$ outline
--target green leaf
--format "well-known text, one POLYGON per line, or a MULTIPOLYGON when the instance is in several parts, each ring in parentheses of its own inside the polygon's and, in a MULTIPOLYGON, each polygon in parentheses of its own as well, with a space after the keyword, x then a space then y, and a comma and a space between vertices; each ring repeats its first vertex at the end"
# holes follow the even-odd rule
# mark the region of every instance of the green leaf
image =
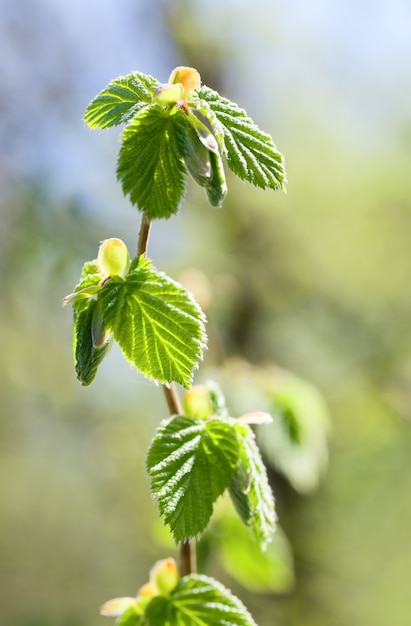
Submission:
POLYGON ((85 112, 84 119, 90 128, 98 128, 102 129, 128 122, 143 109, 151 104, 153 95, 155 90, 159 84, 157 80, 150 76, 142 73, 135 72, 131 74, 117 78, 108 84, 106 88, 91 101, 85 112))
POLYGON ((86 262, 83 266, 81 274, 81 278, 79 283, 75 287, 73 292, 79 292, 93 285, 98 285, 102 279, 103 275, 100 270, 99 266, 94 262, 86 262))
POLYGON ((150 447, 147 458, 147 467, 151 480, 152 493, 159 503, 160 512, 169 526, 176 542, 196 536, 205 530, 212 513, 214 503, 229 485, 238 462, 238 444, 236 434, 232 424, 218 419, 202 420, 184 416, 177 416, 162 422, 150 447))
POLYGON ((222 204, 227 193, 227 187, 222 159, 220 154, 216 154, 210 151, 211 177, 210 182, 206 187, 206 193, 211 206, 219 208, 222 204))
POLYGON ((63 303, 67 303, 71 302, 73 306, 73 347, 75 367, 75 371, 78 379, 84 386, 88 386, 94 380, 98 367, 106 354, 110 346, 110 341, 104 343, 101 348, 96 348, 93 344, 92 329, 93 323, 93 319, 97 306, 97 301, 92 292, 100 292, 100 283, 103 277, 98 266, 93 262, 88 262, 83 265, 80 282, 76 286, 73 293, 68 296, 64 299, 63 303), (86 297, 87 291, 91 297, 86 297), (85 297, 81 297, 84 293, 85 297))
POLYGON ((73 347, 75 359, 75 371, 78 379, 84 386, 88 386, 94 380, 98 367, 106 354, 110 346, 110 341, 105 342, 100 348, 96 348, 93 344, 92 330, 93 318, 97 305, 97 301, 93 299, 81 300, 81 306, 74 307, 74 320, 73 347))
POLYGON ((212 172, 210 158, 210 150, 202 144, 194 128, 188 127, 186 137, 185 163, 189 172, 195 181, 202 187, 206 186, 210 183, 212 172))
POLYGON ((144 618, 136 607, 131 607, 124 611, 124 612, 121 616, 116 622, 116 626, 139 626, 145 624, 144 618))
POLYGON ((124 194, 129 195, 132 203, 145 213, 148 219, 167 218, 178 211, 186 189, 186 168, 184 161, 186 146, 186 133, 189 123, 186 115, 177 108, 172 109, 172 114, 159 106, 155 105, 143 111, 125 128, 117 166, 117 175, 122 184, 124 194))
POLYGON ((188 388, 198 361, 201 357, 205 342, 204 315, 190 294, 180 285, 162 273, 153 269, 148 259, 140 257, 138 261, 133 263, 131 270, 125 279, 116 276, 106 281, 99 295, 99 301, 102 306, 104 321, 107 329, 113 333, 114 338, 119 344, 126 358, 146 376, 164 384, 168 384, 174 381, 188 388))
POLYGON ((290 545, 286 537, 278 526, 271 542, 263 553, 254 537, 235 514, 225 510, 223 515, 218 518, 216 536, 219 545, 214 545, 214 549, 225 570, 238 582, 249 591, 256 593, 283 593, 291 590, 295 582, 292 553, 290 545))
POLYGON ((174 626, 256 626, 254 620, 240 600, 236 597, 225 587, 210 577, 193 574, 182 579, 170 596, 175 612, 174 618, 171 623, 174 626))
POLYGON ((270 135, 260 130, 247 115, 245 111, 229 100, 221 96, 215 91, 203 85, 197 92, 199 100, 198 108, 209 120, 215 129, 215 135, 218 140, 221 136, 224 146, 226 159, 229 167, 240 179, 245 180, 261 188, 284 189, 286 181, 285 165, 283 156, 277 149, 270 135))
POLYGON ((330 420, 327 407, 322 396, 314 386, 290 373, 278 369, 260 373, 264 390, 270 403, 268 408, 274 420, 257 434, 259 444, 269 463, 284 475, 296 490, 302 493, 308 493, 317 487, 327 467, 328 461, 328 439, 330 428, 330 420))
POLYGON ((173 624, 179 624, 175 620, 172 602, 167 598, 163 596, 157 596, 150 601, 146 608, 143 623, 149 626, 170 626, 173 624))
POLYGON ((205 386, 208 392, 213 409, 213 413, 218 416, 225 418, 228 417, 228 411, 226 405, 225 398, 219 386, 216 382, 212 380, 208 380, 205 386))
POLYGON ((253 433, 249 426, 245 424, 236 423, 235 427, 237 432, 240 448, 240 460, 236 474, 229 488, 231 498, 242 520, 252 528, 262 550, 266 549, 267 544, 271 541, 276 525, 276 517, 273 496, 264 465, 253 433))

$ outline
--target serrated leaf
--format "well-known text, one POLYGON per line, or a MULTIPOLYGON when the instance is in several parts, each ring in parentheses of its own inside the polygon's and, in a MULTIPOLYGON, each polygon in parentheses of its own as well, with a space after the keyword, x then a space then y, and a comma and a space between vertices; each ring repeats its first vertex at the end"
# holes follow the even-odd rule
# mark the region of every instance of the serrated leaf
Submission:
POLYGON ((172 623, 177 625, 174 619, 173 605, 169 598, 162 596, 157 596, 150 601, 146 608, 143 623, 149 626, 171 626, 172 623))
POLYGON ((183 416, 177 416, 161 424, 150 447, 147 458, 147 467, 151 480, 152 495, 159 501, 160 512, 169 526, 176 542, 196 536, 205 530, 212 513, 214 503, 229 485, 238 462, 238 444, 234 428, 229 423, 216 419, 204 420, 183 416))
POLYGON ((196 132, 193 128, 189 127, 187 129, 186 140, 185 163, 188 170, 192 177, 199 185, 204 187, 209 184, 212 172, 211 167, 209 151, 201 142, 196 132))
POLYGON ((91 286, 98 285, 103 277, 99 267, 96 263, 92 261, 93 262, 86 262, 83 266, 80 281, 75 287, 73 291, 77 293, 91 286))
POLYGON ((168 384, 174 381, 188 388, 191 383, 193 372, 202 353, 206 340, 204 325, 204 315, 190 294, 180 285, 164 274, 153 269, 149 260, 141 256, 137 266, 134 262, 131 270, 125 279, 116 276, 106 281, 100 293, 99 300, 102 306, 104 321, 108 330, 112 332, 126 358, 146 376, 164 384, 168 384))
POLYGON ((276 517, 274 505, 274 499, 265 468, 252 430, 246 425, 237 422, 235 426, 240 446, 239 455, 240 460, 236 474, 229 488, 231 498, 242 520, 252 528, 262 550, 265 549, 275 530, 276 522, 276 517))
POLYGON ((64 306, 70 303, 74 303, 74 302, 89 298, 97 295, 101 288, 100 284, 93 284, 89 286, 72 293, 66 296, 63 300, 63 304, 64 306))
POLYGON ((106 88, 97 95, 88 106, 84 115, 84 119, 90 128, 98 128, 102 129, 121 124, 126 123, 134 117, 137 113, 151 104, 153 95, 155 90, 158 86, 159 82, 151 76, 137 72, 128 75, 119 77, 108 84, 106 88))
POLYGON ((94 379, 98 368, 110 346, 110 341, 107 341, 101 348, 96 348, 93 344, 92 330, 93 318, 97 305, 97 301, 93 299, 80 301, 82 303, 74 303, 81 305, 74 308, 74 319, 73 346, 75 361, 75 370, 78 380, 85 386, 89 386, 94 379))
POLYGON ((262 188, 284 189, 286 181, 285 165, 283 156, 277 149, 270 135, 260 130, 247 115, 245 111, 229 100, 221 96, 215 91, 203 85, 197 92, 199 100, 199 110, 206 115, 215 128, 217 140, 221 134, 225 150, 225 155, 229 168, 240 178, 262 188))
POLYGON ((220 208, 227 193, 227 187, 223 163, 221 156, 210 151, 211 177, 209 184, 206 187, 206 192, 208 200, 212 207, 220 208))
POLYGON ((172 626, 256 626, 252 617, 242 602, 220 583, 210 577, 193 574, 181 579, 175 590, 171 593, 171 601, 175 611, 172 622, 172 626))
POLYGON ((73 307, 73 349, 75 366, 75 370, 78 380, 85 386, 89 385, 94 379, 99 365, 106 354, 110 346, 109 342, 104 343, 102 347, 97 349, 93 344, 92 333, 93 316, 97 305, 97 300, 91 296, 95 295, 101 290, 100 283, 103 277, 98 266, 95 262, 88 262, 83 265, 80 282, 76 286, 73 293, 68 296, 63 300, 63 304, 72 303, 73 307))
POLYGON ((186 188, 186 167, 184 163, 186 135, 187 128, 189 123, 186 115, 175 107, 171 113, 159 106, 155 105, 140 113, 124 130, 117 168, 117 175, 122 184, 124 194, 129 195, 131 202, 144 212, 149 220, 159 218, 168 218, 179 210, 186 188))

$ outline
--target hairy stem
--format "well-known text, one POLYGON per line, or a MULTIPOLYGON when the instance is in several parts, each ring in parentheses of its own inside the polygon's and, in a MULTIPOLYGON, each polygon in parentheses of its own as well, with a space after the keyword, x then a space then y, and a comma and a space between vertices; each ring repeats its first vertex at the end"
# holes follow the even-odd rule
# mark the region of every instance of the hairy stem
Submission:
POLYGON ((172 383, 169 385, 163 385, 163 390, 169 411, 171 415, 181 415, 183 412, 180 401, 174 384, 172 383))
MULTIPOLYGON (((196 553, 194 540, 181 542, 180 547, 180 569, 181 577, 196 572, 196 553)), ((183 411, 175 385, 172 382, 171 385, 163 385, 163 390, 169 411, 170 415, 181 415, 183 411)), ((143 213, 138 237, 137 256, 147 255, 148 241, 151 227, 151 223, 143 213)))
POLYGON ((185 576, 196 572, 196 558, 195 541, 193 540, 181 542, 180 547, 180 570, 181 576, 185 576))
POLYGON ((147 218, 145 214, 143 213, 138 239, 137 252, 137 256, 146 255, 148 245, 148 241, 151 227, 151 222, 147 218))

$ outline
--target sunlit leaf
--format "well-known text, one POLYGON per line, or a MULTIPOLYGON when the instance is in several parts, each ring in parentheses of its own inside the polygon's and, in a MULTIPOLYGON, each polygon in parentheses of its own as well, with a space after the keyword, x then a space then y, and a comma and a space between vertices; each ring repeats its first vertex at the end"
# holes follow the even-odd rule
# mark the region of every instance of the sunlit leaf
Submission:
POLYGON ((253 619, 241 601, 226 588, 215 580, 203 575, 193 574, 182 579, 171 595, 171 601, 175 612, 171 624, 175 626, 256 626, 253 619))
POLYGON ((135 607, 136 603, 136 598, 130 597, 118 597, 110 600, 104 603, 100 608, 100 613, 101 615, 117 617, 122 615, 125 611, 131 607, 135 607))
POLYGON ((119 344, 125 357, 147 377, 166 384, 175 381, 187 388, 190 386, 193 373, 202 354, 206 339, 204 325, 204 315, 190 294, 180 285, 164 274, 153 269, 148 259, 142 257, 132 265, 132 269, 125 279, 116 276, 106 281, 99 295, 99 301, 102 306, 105 325, 119 344))
POLYGON ((94 379, 99 365, 106 354, 110 345, 109 336, 98 349, 94 344, 92 335, 93 319, 97 306, 96 296, 101 290, 101 281, 103 277, 98 266, 95 262, 88 262, 83 265, 80 282, 76 286, 73 293, 68 296, 63 300, 63 304, 71 303, 73 307, 73 346, 75 369, 78 380, 85 386, 89 385, 94 379))
POLYGON ((147 467, 151 480, 152 493, 159 503, 160 512, 169 526, 176 542, 196 536, 205 530, 212 513, 214 503, 229 485, 234 473, 238 460, 238 443, 233 426, 219 419, 202 420, 184 416, 177 416, 161 424, 150 447, 147 458, 147 467))
POLYGON ((217 139, 221 134, 224 145, 227 162, 231 170, 242 179, 262 188, 284 189, 286 181, 284 158, 277 149, 270 135, 260 130, 248 116, 245 111, 229 100, 221 96, 215 91, 203 85, 198 91, 199 105, 200 111, 206 115, 215 128, 217 139))
POLYGON ((176 108, 172 114, 159 106, 155 105, 141 112, 125 129, 120 150, 117 168, 117 175, 122 184, 124 194, 129 195, 131 202, 144 212, 149 220, 157 218, 167 218, 178 211, 186 189, 187 170, 184 161, 186 146, 186 133, 189 122, 186 115, 176 108))
POLYGON ((85 387, 93 382, 99 366, 106 354, 110 346, 110 341, 108 337, 101 347, 96 348, 93 342, 93 335, 92 331, 93 325, 93 318, 97 305, 97 301, 93 299, 84 300, 84 306, 78 311, 74 310, 73 348, 75 357, 75 371, 78 379, 85 387))
POLYGON ((92 128, 98 128, 102 129, 125 123, 132 119, 137 113, 151 104, 153 94, 158 85, 158 81, 152 77, 142 73, 137 72, 124 76, 122 76, 110 82, 105 89, 93 99, 87 108, 84 117, 85 122, 92 128))
POLYGON ((253 433, 247 424, 236 423, 236 429, 240 446, 240 462, 233 480, 230 485, 230 494, 234 504, 242 520, 252 528, 260 546, 264 550, 272 538, 276 524, 276 517, 274 505, 274 499, 265 468, 253 433))

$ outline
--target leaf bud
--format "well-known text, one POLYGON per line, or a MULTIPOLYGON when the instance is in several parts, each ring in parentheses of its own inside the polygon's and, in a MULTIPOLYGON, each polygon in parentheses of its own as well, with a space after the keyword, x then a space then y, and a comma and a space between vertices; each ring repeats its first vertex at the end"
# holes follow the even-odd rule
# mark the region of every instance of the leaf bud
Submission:
POLYGON ((177 586, 179 579, 178 569, 175 560, 172 558, 168 558, 156 562, 150 572, 150 585, 158 590, 158 595, 167 596, 177 586))
POLYGON ((173 84, 178 83, 182 84, 186 93, 189 93, 201 86, 201 80, 199 72, 195 69, 190 67, 180 66, 174 69, 171 73, 168 82, 173 84))
POLYGON ((115 238, 110 238, 101 243, 98 253, 97 261, 100 269, 103 274, 110 277, 117 275, 124 277, 129 269, 130 263, 130 259, 128 249, 122 240, 115 238))
POLYGON ((184 415, 199 419, 206 419, 214 413, 210 396, 207 388, 201 385, 196 385, 192 387, 190 391, 185 392, 183 399, 183 403, 184 415))
POLYGON ((158 86, 153 95, 153 100, 158 104, 162 106, 167 106, 175 104, 183 96, 184 88, 182 84, 176 84, 166 83, 158 86))

